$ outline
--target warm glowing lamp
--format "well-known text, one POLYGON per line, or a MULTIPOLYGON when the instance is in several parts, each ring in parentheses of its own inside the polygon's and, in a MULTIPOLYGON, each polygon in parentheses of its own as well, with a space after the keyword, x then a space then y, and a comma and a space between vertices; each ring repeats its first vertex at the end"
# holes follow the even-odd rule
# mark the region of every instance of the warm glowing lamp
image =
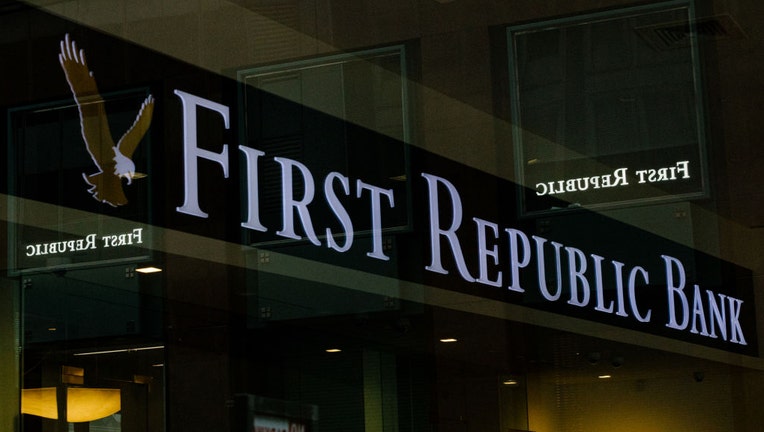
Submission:
POLYGON ((57 389, 53 386, 48 388, 22 389, 21 410, 21 414, 28 414, 51 419, 58 419, 58 414, 56 393, 57 389))
MULTIPOLYGON (((121 394, 120 389, 108 389, 69 387, 67 391, 67 409, 66 418, 68 422, 77 423, 97 420, 119 412, 121 408, 121 394)), ((50 388, 22 389, 21 414, 29 414, 51 419, 58 419, 57 390, 54 386, 50 388)))
POLYGON ((67 421, 75 423, 92 421, 109 416, 118 412, 121 408, 121 396, 120 389, 108 389, 86 388, 71 387, 67 389, 67 421))

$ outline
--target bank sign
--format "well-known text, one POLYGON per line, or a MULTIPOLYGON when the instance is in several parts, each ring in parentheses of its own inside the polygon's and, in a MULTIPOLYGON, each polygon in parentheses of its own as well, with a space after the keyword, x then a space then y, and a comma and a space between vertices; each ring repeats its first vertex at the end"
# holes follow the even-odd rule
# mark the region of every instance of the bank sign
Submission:
MULTIPOLYGON (((440 287, 746 354, 758 353, 755 312, 746 270, 583 210, 581 214, 600 222, 569 226, 548 234, 532 219, 518 219, 512 205, 516 185, 415 148, 406 178, 412 198, 396 189, 365 178, 361 168, 354 177, 341 170, 321 170, 298 158, 271 154, 270 150, 242 144, 233 148, 223 141, 209 142, 226 134, 199 134, 210 122, 223 131, 232 128, 232 107, 176 87, 172 93, 180 110, 182 155, 169 148, 164 155, 177 161, 181 169, 161 174, 182 188, 181 197, 171 212, 190 221, 204 221, 216 216, 216 206, 206 207, 202 198, 211 194, 210 182, 240 185, 241 230, 253 238, 261 236, 297 243, 330 256, 359 255, 377 268, 388 266, 401 277, 440 287), (414 222, 399 239, 418 252, 410 260, 394 262, 384 242, 386 217, 408 204, 414 222), (263 193, 277 194, 276 217, 264 217, 263 193), (274 174, 280 184, 263 180, 265 170, 274 174), (720 268, 712 278, 709 268, 720 268), (602 226, 613 227, 607 235, 602 226), (241 178, 229 179, 234 171, 241 178)), ((110 121, 82 51, 67 37, 62 41, 59 59, 79 110, 81 139, 93 161, 91 172, 66 172, 71 176, 80 176, 89 195, 105 207, 127 212, 132 206, 124 192, 143 169, 131 156, 140 150, 151 125, 155 102, 152 96, 131 97, 127 111, 134 118, 116 144, 110 136, 92 131, 107 129, 110 121)), ((16 255, 44 266, 69 262, 78 255, 83 266, 93 256, 110 259, 145 255, 148 233, 137 227, 116 232, 94 231, 84 236, 50 239, 51 229, 32 233, 33 242, 20 239, 16 255)), ((600 175, 537 182, 525 190, 539 197, 603 188, 618 189, 632 182, 648 184, 663 181, 677 182, 694 176, 693 163, 675 154, 669 162, 631 169, 620 166, 600 175)))
MULTIPOLYGON (((542 299, 546 302, 563 305, 563 309, 583 311, 591 319, 602 317, 619 320, 630 327, 647 329, 664 328, 675 338, 691 335, 720 343, 732 351, 748 351, 749 344, 756 344, 756 336, 752 326, 742 324, 753 316, 753 304, 748 300, 692 282, 681 259, 658 250, 638 262, 625 262, 589 251, 572 244, 565 244, 491 220, 471 215, 462 198, 466 191, 460 191, 445 173, 417 172, 411 180, 426 189, 426 198, 414 212, 427 209, 428 262, 424 267, 425 271, 458 279, 465 283, 542 299), (646 301, 646 291, 654 298, 656 287, 661 290, 662 305, 646 301)), ((281 225, 268 227, 261 222, 259 197, 261 165, 269 156, 259 149, 238 145, 237 150, 245 168, 242 180, 248 189, 241 204, 247 211, 241 226, 249 231, 272 232, 285 239, 307 241, 316 247, 326 248, 328 253, 345 253, 354 247, 354 222, 344 204, 349 200, 363 200, 371 222, 371 246, 364 252, 369 259, 386 261, 390 259, 383 247, 382 219, 400 200, 393 190, 348 177, 340 172, 332 172, 322 178, 316 178, 309 167, 297 160, 280 157, 270 158, 281 170, 281 225), (314 225, 311 208, 316 201, 324 201, 342 228, 338 231, 314 225), (297 181, 304 186, 299 193, 295 188, 297 181)), ((175 211, 199 218, 207 218, 210 214, 200 205, 199 194, 207 180, 198 174, 198 162, 205 161, 218 165, 222 176, 227 178, 232 155, 227 144, 218 143, 218 152, 201 148, 196 137, 197 113, 204 109, 216 112, 227 129, 230 122, 230 107, 175 89, 183 107, 183 168, 184 200, 175 211)), ((670 172, 675 176, 686 175, 687 165, 679 161, 670 172)))

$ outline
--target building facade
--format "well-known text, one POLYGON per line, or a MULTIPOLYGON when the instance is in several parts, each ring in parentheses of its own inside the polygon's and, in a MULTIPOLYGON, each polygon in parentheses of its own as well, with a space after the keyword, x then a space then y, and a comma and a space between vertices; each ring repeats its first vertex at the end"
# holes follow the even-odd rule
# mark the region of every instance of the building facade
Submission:
POLYGON ((764 209, 758 124, 762 109, 764 54, 759 52, 764 5, 745 0, 591 1, 394 0, 386 2, 320 0, 66 1, 0 1, 0 127, 6 140, 2 186, 3 275, 0 328, 0 421, 8 431, 370 431, 757 431, 764 418, 758 402, 764 390, 762 260, 764 209))

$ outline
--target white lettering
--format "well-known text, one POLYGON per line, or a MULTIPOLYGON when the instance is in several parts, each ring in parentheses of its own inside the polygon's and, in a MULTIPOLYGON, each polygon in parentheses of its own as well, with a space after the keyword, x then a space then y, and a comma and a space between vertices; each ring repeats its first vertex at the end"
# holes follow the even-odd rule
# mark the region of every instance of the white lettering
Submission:
POLYGON ((96 249, 96 234, 88 234, 86 237, 75 240, 62 241, 34 244, 24 246, 24 252, 27 257, 29 257, 52 254, 59 254, 68 252, 81 251, 91 249, 96 249))
POLYGON ((728 297, 730 324, 730 334, 731 332, 730 342, 737 343, 741 345, 747 345, 739 320, 739 315, 743 301, 732 297, 728 297))
POLYGON ((442 274, 448 274, 447 270, 443 267, 441 259, 441 247, 440 240, 442 236, 448 241, 458 269, 463 279, 469 282, 475 282, 474 278, 470 275, 466 265, 456 231, 460 227, 462 219, 462 208, 460 196, 454 185, 445 179, 426 173, 420 174, 428 181, 430 221, 431 264, 425 267, 427 270, 442 274), (438 189, 439 184, 445 186, 449 193, 452 210, 452 216, 450 226, 445 230, 440 227, 440 205, 438 189))
POLYGON ((581 250, 571 247, 564 248, 568 252, 570 299, 567 303, 579 307, 583 307, 588 304, 590 296, 590 290, 589 283, 583 275, 587 268, 586 259, 584 254, 581 250), (579 298, 578 282, 581 283, 583 297, 579 298))
POLYGON ((142 244, 142 228, 137 228, 132 231, 132 239, 138 244, 142 244))
POLYGON ((719 300, 718 304, 715 300, 714 294, 711 290, 706 290, 707 298, 708 299, 710 312, 709 317, 710 337, 717 338, 716 329, 718 328, 724 341, 727 341, 727 324, 725 302, 726 296, 720 293, 718 294, 719 300))
POLYGON ((614 309, 613 303, 612 299, 607 306, 605 304, 602 271, 602 267, 601 263, 605 258, 597 255, 591 254, 591 256, 594 262, 595 284, 595 289, 597 300, 597 304, 594 309, 598 311, 612 314, 614 309))
POLYGON ((669 313, 669 322, 665 326, 679 330, 683 330, 687 327, 689 320, 689 314, 686 312, 689 306, 687 298, 683 291, 685 284, 685 276, 684 267, 678 259, 665 255, 661 255, 665 263, 669 313), (681 304, 681 324, 677 319, 677 311, 674 297, 678 298, 681 304), (676 270, 678 279, 675 283, 675 272, 676 270))
POLYGON ((384 189, 365 183, 357 179, 357 197, 360 198, 363 190, 369 190, 371 194, 372 235, 373 244, 373 248, 372 252, 367 253, 367 256, 386 261, 390 258, 383 253, 382 236, 381 237, 382 226, 381 207, 380 196, 383 195, 387 197, 391 208, 394 208, 394 197, 392 189, 384 189))
POLYGON ((639 178, 638 183, 642 184, 647 183, 670 181, 678 180, 679 178, 686 179, 690 179, 689 168, 689 161, 679 161, 673 166, 654 169, 646 169, 634 171, 639 178))
POLYGON ((511 267, 511 281, 507 289, 518 292, 523 292, 525 291, 520 285, 519 269, 527 266, 530 262, 531 254, 529 240, 525 234, 518 230, 509 228, 504 230, 508 233, 509 238, 511 267), (518 250, 518 240, 521 242, 523 250, 522 259, 520 259, 520 254, 518 250))
POLYGON ((537 272, 540 291, 543 297, 549 301, 556 301, 561 297, 562 289, 562 278, 560 277, 562 273, 561 266, 561 252, 562 244, 554 242, 551 243, 555 250, 556 264, 556 281, 557 289, 555 293, 550 293, 547 286, 544 252, 543 246, 547 240, 541 237, 535 236, 531 236, 536 244, 537 266, 537 272))
POLYGON ((632 269, 629 275, 628 287, 629 293, 629 303, 632 312, 638 321, 643 322, 649 322, 651 317, 652 310, 648 310, 646 315, 642 316, 637 305, 636 286, 636 278, 639 273, 642 277, 645 284, 649 284, 649 279, 647 271, 641 267, 637 266, 632 269))
POLYGON ((199 208, 197 158, 201 158, 216 162, 223 168, 224 177, 228 179, 228 149, 227 144, 223 144, 223 149, 221 153, 216 153, 197 147, 197 140, 196 109, 200 107, 206 108, 219 113, 223 117, 225 129, 229 129, 230 125, 229 114, 229 107, 176 89, 174 93, 181 99, 183 110, 184 173, 184 184, 185 192, 183 205, 177 208, 178 212, 200 217, 207 219, 208 215, 199 208))
POLYGON ((693 304, 692 320, 692 325, 690 331, 691 333, 698 334, 697 323, 700 322, 701 329, 700 334, 704 336, 709 336, 707 329, 704 308, 702 302, 702 298, 700 294, 700 289, 697 283, 694 287, 693 304))
POLYGON ((616 314, 623 317, 627 317, 628 315, 625 309, 624 291, 623 276, 623 268, 625 264, 617 261, 612 261, 614 268, 616 283, 616 290, 617 302, 618 308, 616 314))
POLYGON ((266 232, 267 228, 260 222, 259 201, 258 162, 259 157, 264 155, 265 152, 244 146, 239 146, 239 149, 245 154, 247 181, 246 181, 248 197, 247 220, 241 223, 242 227, 262 232, 266 232))
POLYGON ((626 177, 627 168, 619 168, 614 171, 613 175, 615 178, 614 182, 613 182, 612 186, 627 186, 628 184, 626 177))
POLYGON ((352 222, 346 210, 337 197, 332 186, 333 181, 337 180, 342 185, 345 195, 350 195, 349 184, 349 179, 336 172, 332 172, 324 179, 324 192, 327 202, 332 210, 339 220, 343 227, 345 234, 345 243, 341 246, 335 241, 334 236, 330 228, 326 228, 327 244, 328 247, 339 252, 346 252, 352 246, 354 235, 352 222))
POLYGON ((689 161, 681 161, 676 163, 677 173, 681 173, 681 178, 686 179, 690 178, 689 170, 688 165, 689 165, 689 161))
POLYGON ((628 181, 627 176, 628 168, 623 167, 615 169, 613 173, 595 176, 553 181, 546 183, 536 183, 536 195, 540 196, 585 191, 590 187, 593 189, 606 188, 620 186, 628 186, 628 181))
POLYGON ((491 280, 488 274, 488 257, 492 258, 493 264, 498 265, 498 247, 495 243, 492 248, 488 250, 486 235, 486 227, 490 227, 493 234, 493 240, 496 240, 498 236, 498 225, 478 218, 473 218, 477 225, 478 243, 479 270, 480 275, 476 282, 488 285, 498 287, 502 285, 502 272, 499 271, 495 280, 491 280))
POLYGON ((83 248, 80 250, 92 249, 96 249, 96 234, 89 234, 85 239, 85 244, 83 248))
POLYGON ((536 195, 540 196, 547 195, 549 192, 546 184, 544 183, 540 183, 536 184, 536 195))
POLYGON ((305 232, 311 242, 315 245, 321 245, 313 229, 310 213, 307 207, 312 201, 314 197, 315 189, 314 183, 312 175, 306 166, 301 163, 291 159, 276 157, 273 159, 282 166, 282 198, 283 220, 283 229, 275 233, 284 237, 295 239, 301 239, 301 237, 295 233, 294 226, 294 210, 297 210, 305 232), (293 186, 293 168, 296 168, 302 176, 304 184, 304 191, 302 199, 295 201, 293 186))

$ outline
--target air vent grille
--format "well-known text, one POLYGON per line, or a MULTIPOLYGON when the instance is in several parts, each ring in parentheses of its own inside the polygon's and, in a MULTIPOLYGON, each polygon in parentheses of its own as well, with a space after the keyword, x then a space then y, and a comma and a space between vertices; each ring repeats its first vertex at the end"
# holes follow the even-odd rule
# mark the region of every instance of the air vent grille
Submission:
POLYGON ((688 47, 693 36, 703 40, 714 40, 742 38, 743 33, 738 24, 728 15, 721 15, 697 19, 693 28, 688 21, 664 23, 641 27, 635 29, 640 36, 656 50, 665 50, 688 47))

